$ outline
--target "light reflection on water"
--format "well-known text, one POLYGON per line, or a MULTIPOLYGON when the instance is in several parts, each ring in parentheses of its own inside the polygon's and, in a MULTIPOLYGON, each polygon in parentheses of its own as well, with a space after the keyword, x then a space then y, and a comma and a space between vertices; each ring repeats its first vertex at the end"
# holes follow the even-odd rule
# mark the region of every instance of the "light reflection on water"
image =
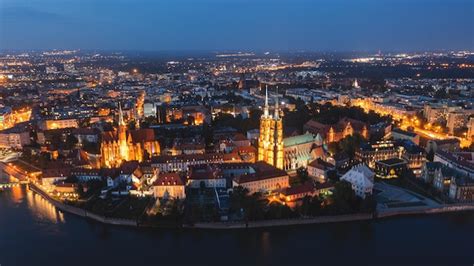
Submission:
POLYGON ((4 190, 3 193, 7 193, 9 198, 10 198, 11 202, 15 207, 20 208, 25 205, 32 215, 36 222, 48 224, 53 224, 64 223, 65 221, 63 212, 57 210, 55 206, 41 196, 29 190, 27 186, 15 186, 4 190))
POLYGON ((33 192, 28 189, 24 189, 23 192, 26 193, 26 200, 28 208, 33 215, 37 220, 42 222, 61 223, 65 222, 64 218, 64 214, 60 211, 56 209, 57 208, 41 196, 33 192))
POLYGON ((64 265, 65 260, 68 265, 138 265, 136 256, 112 256, 108 254, 126 254, 131 251, 146 254, 145 262, 149 263, 158 261, 163 265, 187 264, 191 265, 201 261, 203 265, 220 264, 251 265, 255 264, 272 265, 319 265, 338 264, 345 265, 362 264, 379 265, 388 261, 396 265, 408 264, 415 265, 472 265, 472 246, 474 218, 474 213, 454 213, 443 215, 403 217, 373 221, 310 225, 275 228, 224 231, 204 230, 142 229, 104 225, 60 212, 40 196, 28 190, 26 186, 0 191, 0 264, 5 265, 64 265), (433 232, 446 243, 456 243, 460 245, 444 245, 444 252, 434 256, 432 251, 439 247, 439 241, 423 241, 432 238, 433 232), (141 243, 130 251, 130 246, 122 243, 141 243), (213 248, 213 261, 209 262, 209 247, 213 248), (64 251, 79 251, 89 256, 77 256, 72 252, 64 251), (371 256, 366 256, 368 250, 372 251, 371 256), (187 256, 182 256, 185 249, 187 256), (407 242, 407 234, 411 238, 407 242))

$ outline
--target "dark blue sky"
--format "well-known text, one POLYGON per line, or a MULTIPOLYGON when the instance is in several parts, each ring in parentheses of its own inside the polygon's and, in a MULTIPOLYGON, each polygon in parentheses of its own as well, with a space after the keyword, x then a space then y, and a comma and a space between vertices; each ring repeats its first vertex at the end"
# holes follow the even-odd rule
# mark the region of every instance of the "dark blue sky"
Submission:
POLYGON ((436 50, 441 49, 474 49, 474 0, 0 0, 0 49, 46 49, 61 48, 148 50, 229 50, 246 49, 269 50, 362 51, 436 50))

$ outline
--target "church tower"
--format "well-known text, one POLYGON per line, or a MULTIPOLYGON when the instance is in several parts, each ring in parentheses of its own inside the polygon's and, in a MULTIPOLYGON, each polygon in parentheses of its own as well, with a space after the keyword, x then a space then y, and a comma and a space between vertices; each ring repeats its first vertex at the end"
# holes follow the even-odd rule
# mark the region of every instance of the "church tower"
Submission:
POLYGON ((125 160, 129 160, 129 149, 127 141, 127 126, 124 121, 123 114, 120 102, 119 105, 119 113, 118 130, 118 134, 119 150, 121 159, 125 160))
POLYGON ((283 130, 282 119, 279 114, 278 98, 275 104, 275 109, 274 116, 270 115, 268 101, 268 89, 266 89, 264 112, 260 120, 260 132, 258 146, 258 161, 264 161, 280 169, 283 169, 283 130))

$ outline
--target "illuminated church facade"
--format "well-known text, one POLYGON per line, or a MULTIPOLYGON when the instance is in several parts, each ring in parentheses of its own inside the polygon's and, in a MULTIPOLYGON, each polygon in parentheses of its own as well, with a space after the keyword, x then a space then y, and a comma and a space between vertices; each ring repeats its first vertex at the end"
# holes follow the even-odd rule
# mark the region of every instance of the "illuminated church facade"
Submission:
POLYGON ((260 132, 258 142, 258 161, 264 161, 271 165, 275 166, 276 168, 283 169, 284 167, 284 157, 283 130, 282 119, 279 114, 278 99, 276 102, 275 107, 275 111, 273 115, 269 114, 268 97, 268 92, 266 89, 264 112, 260 120, 260 132))
POLYGON ((141 162, 148 156, 159 155, 160 151, 160 144, 155 138, 154 129, 146 129, 128 130, 123 118, 122 108, 119 105, 119 119, 118 128, 113 131, 102 132, 101 153, 101 165, 104 167, 118 167, 125 161, 131 161, 135 160, 141 162))

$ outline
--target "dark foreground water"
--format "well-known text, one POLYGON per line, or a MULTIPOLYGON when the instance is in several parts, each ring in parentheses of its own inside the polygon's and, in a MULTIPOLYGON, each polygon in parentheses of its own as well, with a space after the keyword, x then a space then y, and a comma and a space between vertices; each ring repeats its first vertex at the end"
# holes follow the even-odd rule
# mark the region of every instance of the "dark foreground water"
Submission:
POLYGON ((23 265, 195 265, 335 265, 408 265, 474 265, 474 213, 462 213, 428 216, 404 217, 373 221, 274 228, 268 229, 219 231, 197 230, 156 230, 109 226, 57 211, 53 206, 39 196, 20 186, 0 192, 0 266, 23 265))

